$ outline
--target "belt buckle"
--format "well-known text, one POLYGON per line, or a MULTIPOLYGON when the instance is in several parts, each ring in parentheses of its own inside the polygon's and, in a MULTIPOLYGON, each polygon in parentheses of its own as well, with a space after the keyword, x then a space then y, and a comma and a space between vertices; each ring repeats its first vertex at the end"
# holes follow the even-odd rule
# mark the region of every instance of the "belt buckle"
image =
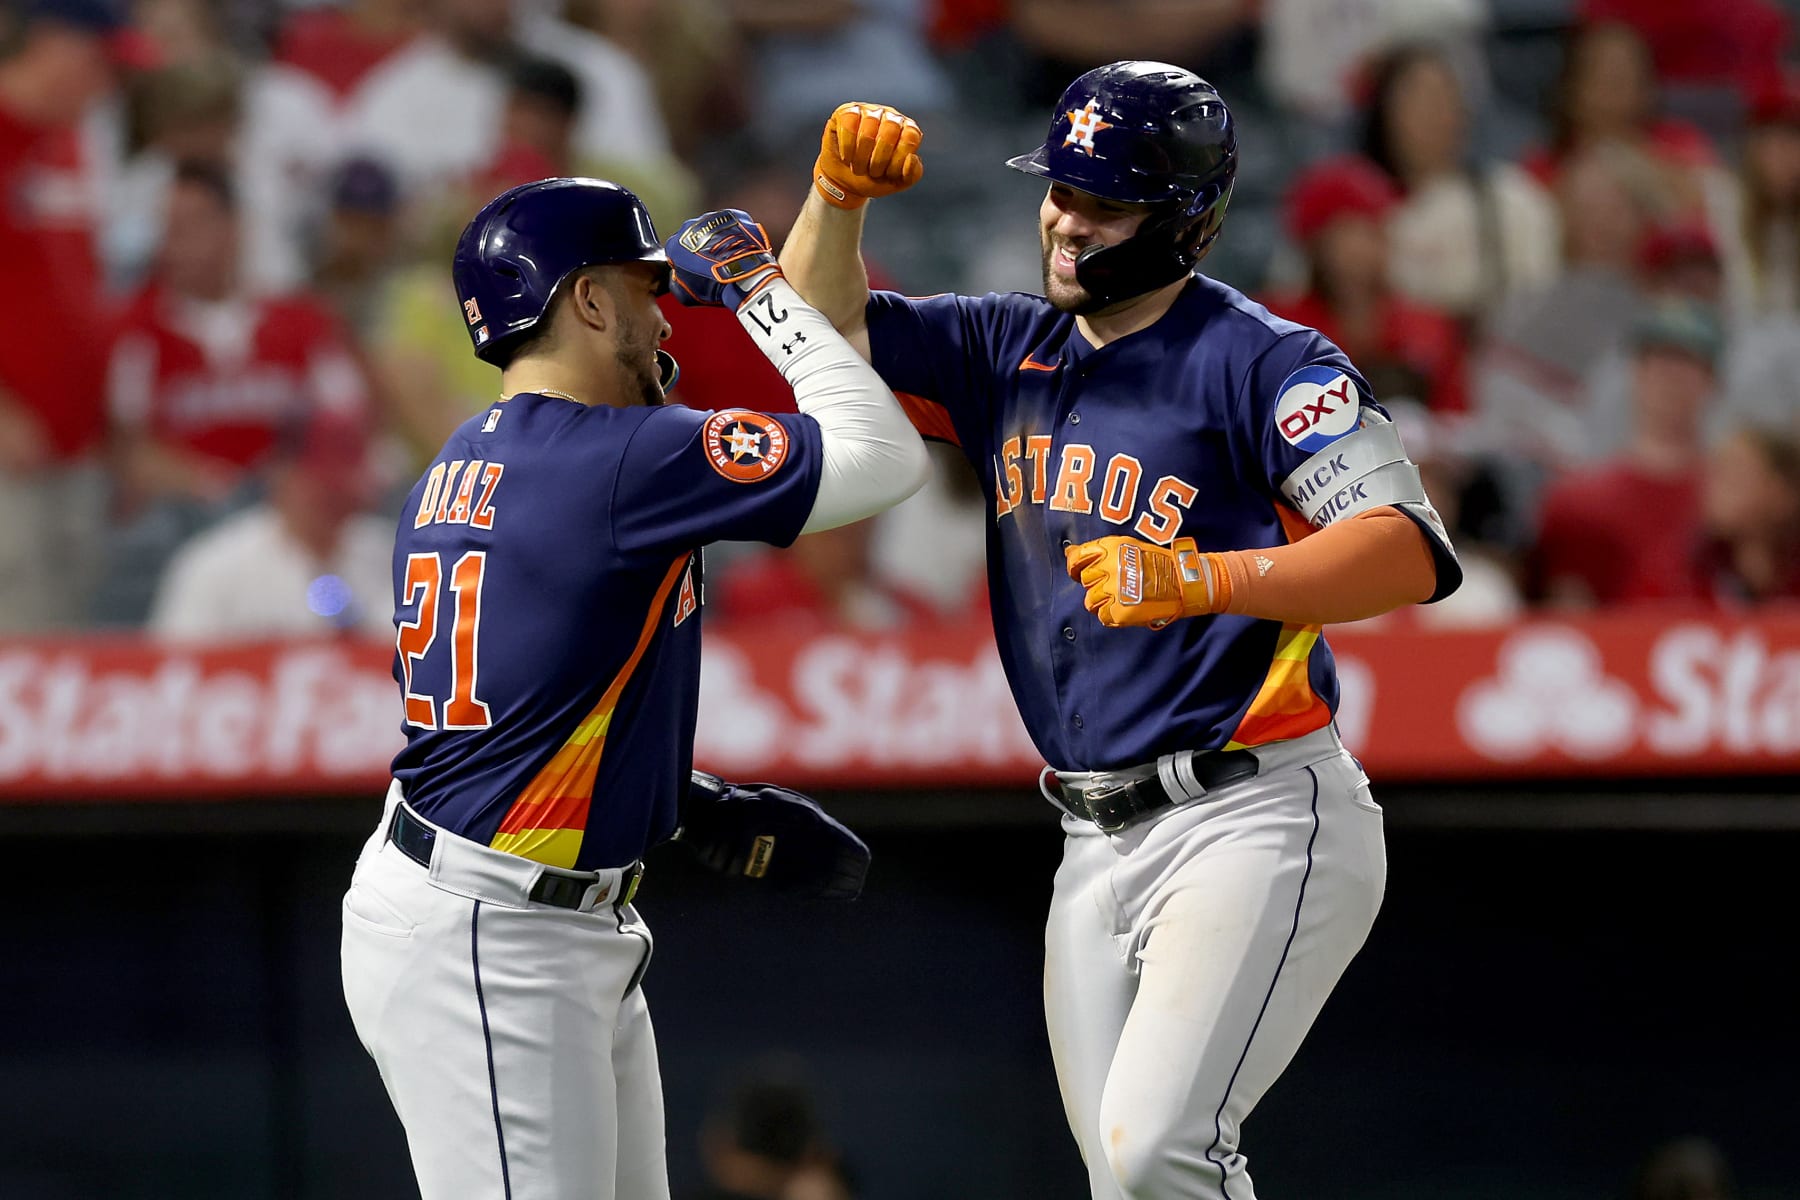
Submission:
POLYGON ((1089 793, 1083 797, 1083 803, 1087 810, 1089 817, 1102 832, 1115 833, 1125 829, 1137 814, 1130 806, 1120 815, 1108 817, 1101 814, 1101 803, 1115 797, 1132 794, 1136 787, 1135 781, 1123 781, 1089 793))

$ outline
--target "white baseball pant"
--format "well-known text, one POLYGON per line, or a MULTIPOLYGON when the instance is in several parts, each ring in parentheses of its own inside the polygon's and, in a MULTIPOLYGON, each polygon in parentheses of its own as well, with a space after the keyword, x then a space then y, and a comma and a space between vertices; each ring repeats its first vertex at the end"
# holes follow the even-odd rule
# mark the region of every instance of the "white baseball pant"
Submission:
POLYGON ((543 866, 440 831, 428 870, 405 855, 384 836, 400 791, 395 784, 376 832, 365 845, 343 904, 342 968, 346 1000, 360 1039, 375 1061, 405 1130, 422 1200, 668 1200, 663 1101, 652 1025, 638 980, 650 954, 650 933, 630 905, 614 910, 620 872, 600 872, 585 909, 559 909, 528 900, 543 866))
POLYGON ((1239 1144, 1241 1124, 1295 1053, 1330 992, 1369 932, 1382 899, 1386 869, 1381 815, 1360 767, 1329 729, 1256 750, 1259 774, 1162 812, 1113 836, 1066 815, 1064 858, 1056 877, 1046 939, 1045 993, 1047 1025, 1065 1109, 1088 1170, 1093 1200, 1255 1200, 1239 1144))

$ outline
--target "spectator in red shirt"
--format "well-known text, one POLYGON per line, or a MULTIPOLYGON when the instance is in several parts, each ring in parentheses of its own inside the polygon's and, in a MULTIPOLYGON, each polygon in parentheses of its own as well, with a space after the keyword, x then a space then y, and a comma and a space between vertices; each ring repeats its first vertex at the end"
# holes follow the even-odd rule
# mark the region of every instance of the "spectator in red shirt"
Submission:
POLYGON ((1790 21, 1777 4, 1765 0, 1615 0, 1582 0, 1577 13, 1584 22, 1615 21, 1630 25, 1641 35, 1653 59, 1658 76, 1671 83, 1730 84, 1749 92, 1766 83, 1780 70, 1781 58, 1789 43, 1790 21))
POLYGON ((1659 115, 1656 82, 1649 52, 1638 32, 1623 23, 1602 22, 1579 26, 1572 30, 1549 106, 1550 142, 1527 156, 1523 165, 1547 186, 1554 186, 1566 163, 1584 152, 1609 143, 1624 147, 1656 164, 1666 191, 1666 206, 1672 211, 1703 212, 1706 171, 1717 167, 1718 157, 1704 133, 1691 124, 1659 115))
POLYGON ((128 502, 167 497, 218 503, 240 486, 263 461, 282 427, 319 411, 359 417, 366 409, 366 385, 336 322, 320 302, 306 294, 259 298, 246 293, 239 279, 237 204, 228 178, 215 168, 186 164, 178 168, 170 199, 165 237, 153 279, 129 306, 109 363, 108 400, 121 479, 128 502))
POLYGON ((761 628, 787 624, 807 629, 834 627, 879 630, 930 622, 934 614, 933 605, 899 586, 876 579, 871 568, 871 545, 874 523, 866 521, 801 536, 788 550, 759 552, 731 564, 721 571, 710 602, 711 620, 724 624, 754 625, 761 628))
POLYGON ((1306 253, 1309 283, 1303 293, 1270 297, 1266 305, 1281 316, 1315 328, 1336 343, 1366 373, 1405 373, 1421 382, 1419 401, 1438 413, 1465 411, 1464 348, 1457 325, 1443 314, 1413 304, 1396 295, 1389 282, 1389 248, 1384 224, 1400 197, 1383 171, 1360 157, 1342 157, 1312 166, 1293 182, 1285 204, 1288 234, 1306 253))
POLYGON ((91 209, 79 201, 82 155, 77 126, 92 106, 112 89, 120 15, 99 0, 30 0, 0 12, 0 513, 0 632, 35 630, 65 622, 83 610, 85 589, 95 561, 104 484, 93 456, 102 432, 101 377, 91 348, 102 336, 91 209))
POLYGON ((1708 458, 1701 497, 1703 545, 1698 564, 1700 590, 1721 605, 1732 607, 1773 602, 1800 602, 1800 440, 1785 430, 1747 426, 1722 441, 1708 458))
POLYGON ((1545 602, 1562 607, 1586 607, 1697 598, 1693 566, 1701 512, 1704 417, 1716 389, 1716 368, 1723 349, 1723 334, 1715 311, 1693 301, 1667 300, 1650 309, 1630 331, 1635 354, 1631 434, 1620 456, 1555 480, 1545 494, 1532 567, 1534 590, 1545 602))
POLYGON ((419 29, 419 5, 412 0, 353 0, 349 3, 323 4, 287 12, 277 33, 272 56, 274 60, 308 74, 324 85, 339 103, 347 99, 368 73, 405 45, 419 29))

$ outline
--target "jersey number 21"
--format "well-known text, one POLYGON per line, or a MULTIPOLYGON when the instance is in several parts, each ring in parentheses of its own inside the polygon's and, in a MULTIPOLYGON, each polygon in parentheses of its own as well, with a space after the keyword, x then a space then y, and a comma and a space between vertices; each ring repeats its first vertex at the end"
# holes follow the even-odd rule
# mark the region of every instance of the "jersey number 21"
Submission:
POLYGON ((414 662, 422 663, 438 638, 440 593, 444 578, 442 559, 438 553, 415 553, 408 556, 402 596, 403 606, 417 605, 416 619, 398 624, 397 649, 401 666, 406 724, 424 729, 467 730, 487 728, 492 720, 488 705, 476 697, 478 632, 481 613, 481 590, 486 561, 486 551, 467 551, 457 558, 448 575, 453 611, 450 633, 450 695, 443 699, 414 692, 414 662))

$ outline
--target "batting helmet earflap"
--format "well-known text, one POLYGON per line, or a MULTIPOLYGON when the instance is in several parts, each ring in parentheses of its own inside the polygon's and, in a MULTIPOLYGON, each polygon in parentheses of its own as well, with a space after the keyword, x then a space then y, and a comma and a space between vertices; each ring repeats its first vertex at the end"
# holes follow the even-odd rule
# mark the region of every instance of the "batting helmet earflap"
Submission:
POLYGON ((1108 200, 1151 206, 1151 212, 1134 236, 1112 247, 1088 246, 1076 258, 1076 281, 1104 305, 1169 284, 1191 272, 1220 230, 1232 190, 1236 165, 1235 123, 1214 86, 1184 68, 1153 61, 1121 61, 1086 72, 1065 89, 1043 146, 1008 161, 1007 166, 1108 200))
POLYGON ((474 350, 481 359, 503 365, 507 351, 524 338, 548 312, 559 286, 571 273, 583 267, 639 261, 666 264, 667 257, 647 209, 631 191, 614 183, 590 178, 550 178, 513 187, 488 202, 464 228, 453 256, 453 278, 474 350))

